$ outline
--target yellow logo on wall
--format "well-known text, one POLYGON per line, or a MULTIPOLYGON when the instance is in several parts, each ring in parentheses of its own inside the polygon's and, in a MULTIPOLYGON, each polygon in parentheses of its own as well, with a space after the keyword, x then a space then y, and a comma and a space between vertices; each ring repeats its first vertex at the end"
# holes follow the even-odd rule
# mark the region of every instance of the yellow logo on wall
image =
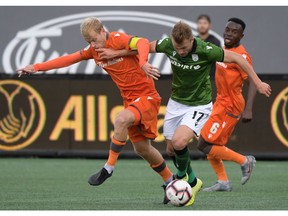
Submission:
POLYGON ((279 140, 287 147, 288 147, 288 87, 287 87, 278 94, 273 103, 271 111, 271 124, 274 132, 279 140))
POLYGON ((1 80, 0 85, 0 150, 4 150, 8 151, 21 149, 26 147, 36 140, 42 131, 45 123, 46 117, 46 112, 44 103, 41 97, 37 91, 29 85, 23 82, 14 80, 1 80))

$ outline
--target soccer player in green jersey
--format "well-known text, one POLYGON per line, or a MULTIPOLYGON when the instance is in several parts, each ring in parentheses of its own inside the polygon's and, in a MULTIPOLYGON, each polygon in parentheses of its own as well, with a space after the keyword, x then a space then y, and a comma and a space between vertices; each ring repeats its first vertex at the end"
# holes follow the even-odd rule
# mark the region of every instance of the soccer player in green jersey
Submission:
MULTIPOLYGON (((212 92, 209 72, 212 65, 217 61, 231 63, 237 63, 251 78, 255 82, 259 92, 268 95, 271 89, 269 85, 260 81, 253 69, 241 55, 221 48, 208 42, 207 43, 200 39, 193 37, 191 26, 182 21, 174 25, 170 37, 155 41, 150 43, 150 53, 164 53, 170 60, 173 73, 172 86, 172 93, 167 106, 164 122, 164 134, 167 144, 167 153, 172 158, 177 170, 177 178, 187 180, 192 188, 192 198, 187 205, 192 205, 198 192, 202 186, 202 181, 196 177, 190 164, 190 154, 187 146, 190 140, 195 137, 199 137, 201 129, 210 116, 212 109, 212 92)), ((101 50, 101 54, 102 58, 111 58, 123 55, 131 55, 136 53, 124 51, 101 50)), ((159 75, 155 69, 146 75, 158 80, 159 75)), ((165 204, 170 201, 164 199, 165 204)))
POLYGON ((212 66, 217 61, 219 62, 236 63, 245 71, 246 71, 258 88, 258 91, 263 94, 269 95, 271 90, 269 85, 260 81, 253 69, 241 55, 235 53, 221 48, 211 43, 207 43, 200 39, 193 37, 191 26, 181 21, 174 25, 170 37, 155 41, 150 43, 150 52, 164 53, 170 60, 173 73, 172 88, 172 93, 167 106, 163 129, 167 144, 167 153, 172 158, 177 169, 177 177, 179 179, 188 177, 188 183, 191 184, 193 197, 187 205, 193 204, 195 197, 202 186, 202 181, 196 177, 190 164, 190 154, 187 146, 190 140, 194 137, 199 137, 201 129, 211 114, 212 108, 212 92, 210 78, 209 74, 212 66))
POLYGON ((196 177, 190 164, 190 154, 187 146, 191 139, 200 135, 200 131, 212 111, 212 89, 210 79, 210 73, 212 65, 217 61, 223 61, 224 57, 223 49, 211 43, 207 43, 200 39, 193 37, 191 27, 182 21, 177 23, 173 28, 170 37, 155 41, 150 43, 150 52, 164 53, 170 60, 173 73, 172 88, 172 93, 167 106, 164 122, 163 131, 167 144, 167 153, 172 158, 177 170, 177 178, 187 180, 191 186, 193 196, 191 200, 188 204, 193 204, 197 193, 202 187, 202 181, 196 177))

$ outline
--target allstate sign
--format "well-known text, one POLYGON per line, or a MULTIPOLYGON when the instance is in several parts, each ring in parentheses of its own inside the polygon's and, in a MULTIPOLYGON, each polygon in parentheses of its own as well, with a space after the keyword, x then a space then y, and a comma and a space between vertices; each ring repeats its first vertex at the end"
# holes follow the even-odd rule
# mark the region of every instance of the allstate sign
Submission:
MULTIPOLYGON (((191 26, 194 34, 197 34, 196 27, 196 23, 177 17, 160 14, 136 11, 96 11, 69 15, 45 21, 22 31, 17 32, 16 36, 9 43, 6 47, 3 54, 2 61, 4 72, 8 74, 14 74, 16 69, 26 65, 49 60, 81 49, 86 46, 81 38, 79 27, 82 20, 87 17, 91 16, 95 16, 102 20, 106 28, 111 31, 121 31, 133 35, 145 37, 152 41, 166 37, 170 34, 172 28, 177 21, 183 20, 191 26)), ((66 68, 49 71, 50 74, 94 74, 105 73, 102 69, 97 67, 93 61, 87 61, 78 63, 66 68)), ((155 66, 159 68, 162 74, 170 74, 171 72, 169 60, 161 54, 150 56, 150 62, 155 66)), ((221 41, 223 41, 221 36, 211 30, 212 34, 221 41)))

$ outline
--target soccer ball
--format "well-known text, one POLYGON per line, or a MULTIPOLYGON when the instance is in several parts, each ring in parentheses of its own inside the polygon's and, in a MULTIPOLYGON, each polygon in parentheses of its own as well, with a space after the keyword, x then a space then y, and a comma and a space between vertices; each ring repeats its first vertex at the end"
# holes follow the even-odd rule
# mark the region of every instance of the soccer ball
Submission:
POLYGON ((176 179, 178 180, 174 180, 167 185, 166 190, 166 195, 167 197, 174 206, 184 206, 189 202, 192 197, 192 192, 191 187, 186 181, 180 180, 176 179))

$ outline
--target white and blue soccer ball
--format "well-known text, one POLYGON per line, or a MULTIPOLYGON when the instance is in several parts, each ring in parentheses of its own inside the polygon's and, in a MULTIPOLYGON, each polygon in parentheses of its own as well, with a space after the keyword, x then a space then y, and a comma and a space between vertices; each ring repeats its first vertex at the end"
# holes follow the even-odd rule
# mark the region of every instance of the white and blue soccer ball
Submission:
POLYGON ((166 188, 166 195, 167 197, 174 206, 184 206, 191 200, 192 196, 193 196, 191 187, 187 182, 182 180, 176 179, 169 183, 166 188))

